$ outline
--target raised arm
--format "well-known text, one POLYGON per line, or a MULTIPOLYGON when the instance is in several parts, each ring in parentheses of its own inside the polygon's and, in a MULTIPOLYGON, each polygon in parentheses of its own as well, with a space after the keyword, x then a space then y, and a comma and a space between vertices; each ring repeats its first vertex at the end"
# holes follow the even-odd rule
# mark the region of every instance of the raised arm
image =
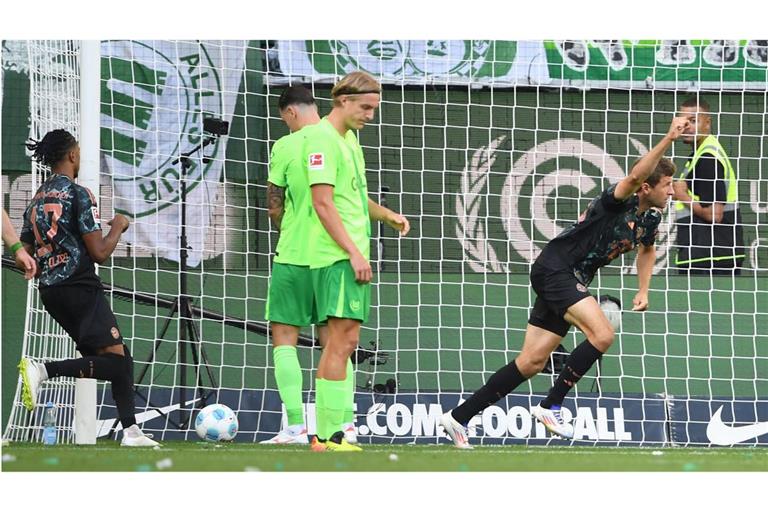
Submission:
POLYGON ((617 200, 622 201, 628 198, 638 190, 655 169, 661 159, 672 144, 683 132, 689 122, 686 117, 677 117, 673 119, 668 132, 663 139, 639 160, 635 164, 628 175, 617 184, 614 192, 614 196, 617 200))

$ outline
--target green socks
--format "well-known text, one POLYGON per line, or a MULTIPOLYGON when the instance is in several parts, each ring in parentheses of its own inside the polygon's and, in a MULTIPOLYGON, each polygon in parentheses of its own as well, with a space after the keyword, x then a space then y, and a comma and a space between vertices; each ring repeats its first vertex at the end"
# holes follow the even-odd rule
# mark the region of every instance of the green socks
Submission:
POLYGON ((297 355, 296 347, 288 345, 274 347, 273 351, 275 371, 275 377, 280 397, 284 404, 287 412, 288 426, 301 425, 305 423, 302 399, 303 378, 297 355))
POLYGON ((321 439, 327 439, 335 433, 341 431, 345 412, 349 408, 348 401, 349 394, 348 391, 349 386, 345 380, 336 381, 324 379, 317 379, 324 381, 322 388, 317 391, 322 391, 323 398, 319 398, 324 414, 324 427, 325 438, 321 434, 321 439))
MULTIPOLYGON (((342 430, 342 424, 354 423, 354 395, 355 387, 354 370, 351 360, 347 360, 346 379, 342 381, 332 381, 324 379, 316 379, 316 410, 317 432, 318 438, 327 439, 336 432, 342 430)), ((275 377, 280 397, 284 404, 287 412, 288 426, 301 425, 305 424, 302 398, 303 378, 298 359, 296 347, 288 345, 274 347, 273 351, 275 371, 275 377)))
POLYGON ((354 369, 350 359, 347 360, 346 377, 345 382, 347 386, 347 392, 346 405, 343 418, 343 424, 353 423, 355 419, 354 406, 354 398, 355 386, 354 369))
POLYGON ((316 434, 318 438, 324 441, 328 439, 330 435, 327 430, 327 416, 325 404, 326 396, 327 395, 325 387, 326 379, 316 378, 316 385, 315 407, 316 427, 316 434))
POLYGON ((341 381, 336 381, 320 378, 316 378, 316 419, 317 435, 320 439, 327 440, 335 433, 343 430, 343 424, 354 422, 353 400, 354 394, 354 374, 351 361, 347 360, 346 379, 341 381))

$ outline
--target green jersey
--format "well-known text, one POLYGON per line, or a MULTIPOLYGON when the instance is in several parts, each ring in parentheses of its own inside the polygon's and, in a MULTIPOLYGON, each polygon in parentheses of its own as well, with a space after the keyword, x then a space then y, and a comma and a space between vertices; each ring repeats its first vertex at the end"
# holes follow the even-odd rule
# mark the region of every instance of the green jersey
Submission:
MULTIPOLYGON (((366 259, 370 259, 370 241, 371 227, 368 208, 367 186, 363 153, 356 136, 350 129, 343 138, 325 117, 304 137, 304 155, 309 185, 326 184, 334 186, 333 200, 344 227, 354 244, 366 259)), ((309 263, 311 268, 322 268, 341 260, 349 259, 349 254, 338 245, 324 228, 318 219, 312 239, 312 256, 309 263)))
POLYGON ((313 229, 313 225, 319 221, 312 207, 312 200, 302 154, 305 132, 306 128, 285 136, 276 141, 272 149, 268 182, 285 189, 284 213, 281 221, 280 234, 274 261, 280 263, 305 266, 309 265, 310 254, 307 242, 313 229))

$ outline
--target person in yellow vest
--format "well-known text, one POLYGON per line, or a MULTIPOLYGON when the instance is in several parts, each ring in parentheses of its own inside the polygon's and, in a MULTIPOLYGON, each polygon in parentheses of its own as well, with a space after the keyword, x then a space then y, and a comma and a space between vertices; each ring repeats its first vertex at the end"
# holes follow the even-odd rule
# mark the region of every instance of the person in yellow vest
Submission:
POLYGON ((701 98, 690 98, 681 104, 679 115, 688 118, 689 124, 681 138, 684 143, 692 145, 693 151, 674 181, 677 234, 676 246, 678 250, 675 261, 679 273, 711 275, 719 274, 738 275, 745 257, 742 226, 738 205, 738 184, 735 171, 724 149, 716 137, 711 134, 711 112, 709 104, 701 98))

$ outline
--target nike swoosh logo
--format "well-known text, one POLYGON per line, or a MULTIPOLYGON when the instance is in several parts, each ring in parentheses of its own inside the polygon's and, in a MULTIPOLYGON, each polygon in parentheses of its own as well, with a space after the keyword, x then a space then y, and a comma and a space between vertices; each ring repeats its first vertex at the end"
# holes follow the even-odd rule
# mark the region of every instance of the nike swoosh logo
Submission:
MULTIPOLYGON (((177 403, 168 406, 143 412, 136 415, 136 423, 139 425, 158 417, 162 415, 166 415, 171 412, 180 409, 181 405, 177 403)), ((102 437, 108 435, 113 426, 119 420, 116 418, 110 418, 97 421, 97 437, 102 437)), ((189 406, 200 400, 199 398, 185 402, 185 406, 189 406)), ((122 430, 122 425, 118 423, 114 428, 115 432, 122 430)))
POLYGON ((715 445, 727 446, 739 443, 768 434, 768 421, 737 427, 725 425, 721 419, 722 405, 714 414, 708 424, 706 432, 708 439, 715 445))

